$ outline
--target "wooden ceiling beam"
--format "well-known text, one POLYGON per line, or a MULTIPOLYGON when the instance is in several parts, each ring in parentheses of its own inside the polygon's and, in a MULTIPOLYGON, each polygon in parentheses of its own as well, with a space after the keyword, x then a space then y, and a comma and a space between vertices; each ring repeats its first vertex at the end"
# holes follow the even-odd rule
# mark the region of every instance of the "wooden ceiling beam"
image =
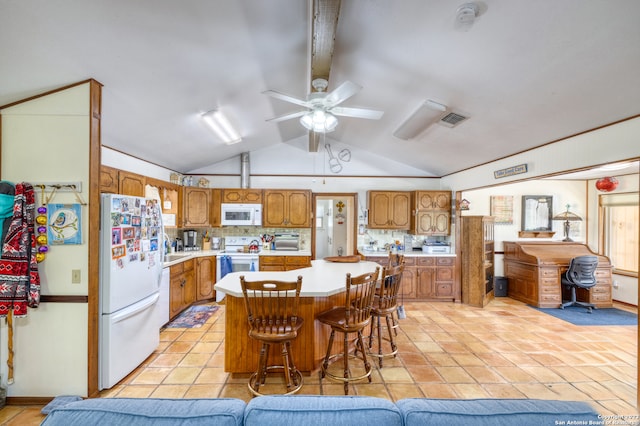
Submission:
MULTIPOLYGON (((337 27, 340 12, 341 0, 312 0, 313 14, 312 21, 311 62, 311 75, 310 82, 318 78, 325 79, 328 83, 329 79, 337 27)), ((309 152, 317 152, 320 138, 313 132, 309 132, 309 152)), ((309 92, 315 91, 312 85, 309 92)))

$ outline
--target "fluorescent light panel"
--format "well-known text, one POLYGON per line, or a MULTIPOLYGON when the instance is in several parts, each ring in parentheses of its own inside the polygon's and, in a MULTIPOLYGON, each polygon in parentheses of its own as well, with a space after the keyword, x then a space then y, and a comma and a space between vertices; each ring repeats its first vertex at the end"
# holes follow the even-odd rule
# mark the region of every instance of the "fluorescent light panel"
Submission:
POLYGON ((408 140, 416 137, 430 126, 435 123, 442 114, 448 110, 446 106, 431 100, 426 100, 425 102, 421 103, 413 113, 393 132, 393 136, 404 140, 408 140))
POLYGON ((231 125, 227 118, 218 110, 212 110, 202 114, 202 117, 205 122, 224 143, 229 145, 241 142, 242 139, 240 135, 231 125))

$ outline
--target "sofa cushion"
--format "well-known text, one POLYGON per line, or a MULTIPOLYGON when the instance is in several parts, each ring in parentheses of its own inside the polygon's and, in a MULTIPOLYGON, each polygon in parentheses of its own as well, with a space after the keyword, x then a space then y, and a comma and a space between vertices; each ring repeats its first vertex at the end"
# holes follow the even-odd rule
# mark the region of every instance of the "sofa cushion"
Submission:
POLYGON ((207 425, 241 426, 243 422, 243 416, 246 403, 239 399, 184 399, 136 398, 97 398, 70 403, 60 408, 54 409, 45 419, 42 424, 47 426, 62 425, 66 426, 109 425, 207 425))
POLYGON ((246 426, 259 425, 259 426, 308 425, 322 426, 327 425, 333 426, 374 424, 389 426, 402 426, 402 418, 399 410, 391 401, 380 398, 361 396, 324 396, 296 395, 294 396, 266 396, 254 398, 246 405, 244 421, 246 426))
POLYGON ((598 413, 585 402, 524 399, 482 399, 462 400, 440 399, 409 398, 397 401, 396 405, 401 411, 405 426, 419 425, 444 426, 461 424, 468 425, 507 426, 522 425, 590 424, 589 420, 599 422, 598 413))

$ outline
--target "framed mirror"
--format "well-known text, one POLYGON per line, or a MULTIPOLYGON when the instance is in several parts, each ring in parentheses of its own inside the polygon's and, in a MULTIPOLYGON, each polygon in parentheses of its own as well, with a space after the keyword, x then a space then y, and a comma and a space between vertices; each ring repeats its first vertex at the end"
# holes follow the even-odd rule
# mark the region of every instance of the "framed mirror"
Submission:
POLYGON ((537 195, 524 195, 522 198, 522 231, 552 231, 552 214, 553 210, 552 201, 553 196, 537 195))

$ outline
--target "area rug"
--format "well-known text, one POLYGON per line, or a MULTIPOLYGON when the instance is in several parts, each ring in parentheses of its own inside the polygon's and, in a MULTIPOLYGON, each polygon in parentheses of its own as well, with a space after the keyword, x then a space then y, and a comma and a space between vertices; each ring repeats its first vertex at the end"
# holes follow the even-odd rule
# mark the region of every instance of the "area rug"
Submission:
POLYGON ((570 306, 563 309, 555 308, 540 308, 529 306, 535 309, 575 325, 584 326, 631 325, 638 325, 638 318, 637 314, 614 308, 605 308, 593 309, 591 314, 585 307, 570 306))
POLYGON ((218 306, 204 305, 196 305, 187 309, 166 326, 166 328, 195 328, 202 327, 211 316, 218 310, 218 306))

